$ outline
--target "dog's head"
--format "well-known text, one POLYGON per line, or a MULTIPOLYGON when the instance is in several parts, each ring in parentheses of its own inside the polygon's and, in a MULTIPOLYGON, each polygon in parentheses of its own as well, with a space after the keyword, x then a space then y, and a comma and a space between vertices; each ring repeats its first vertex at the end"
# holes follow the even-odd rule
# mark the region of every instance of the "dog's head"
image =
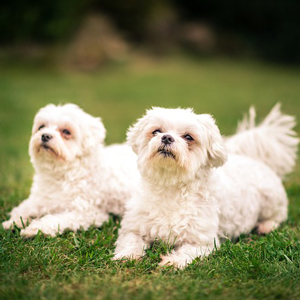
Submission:
POLYGON ((180 178, 193 177, 200 168, 207 167, 209 168, 221 166, 226 160, 227 156, 223 142, 223 140, 212 116, 205 114, 198 115, 194 113, 192 109, 166 109, 156 107, 150 110, 130 128, 127 133, 127 140, 129 144, 138 155, 138 163, 142 176, 163 178, 164 174, 169 177, 180 179, 180 178))
POLYGON ((103 143, 105 136, 105 129, 100 119, 93 117, 85 112, 77 106, 73 104, 67 104, 59 106, 51 104, 39 110, 35 117, 32 132, 32 136, 30 142, 29 151, 33 164, 49 163, 54 164, 62 164, 73 161, 84 156, 94 151, 97 147, 103 143))

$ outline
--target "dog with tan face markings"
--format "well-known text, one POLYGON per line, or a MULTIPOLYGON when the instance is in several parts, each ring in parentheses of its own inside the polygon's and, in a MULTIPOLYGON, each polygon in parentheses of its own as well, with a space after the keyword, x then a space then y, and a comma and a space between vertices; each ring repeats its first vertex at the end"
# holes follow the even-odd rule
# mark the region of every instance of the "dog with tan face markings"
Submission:
POLYGON ((136 156, 128 145, 115 145, 104 147, 104 141, 106 132, 100 118, 96 118, 86 113, 76 105, 72 104, 57 106, 51 104, 41 109, 35 116, 29 148, 30 157, 35 170, 33 181, 29 198, 11 211, 9 220, 2 224, 5 229, 12 228, 14 223, 21 228, 29 222, 30 224, 20 231, 22 236, 29 237, 36 235, 40 229, 45 235, 54 236, 63 232, 67 229, 75 231, 81 228, 86 229, 93 225, 100 227, 109 217, 109 213, 123 215, 125 202, 129 199, 136 187, 139 176, 136 166, 136 156))
MULTIPOLYGON (((235 238, 243 233, 247 234, 256 226, 261 234, 269 233, 287 218, 287 209, 288 199, 280 177, 268 166, 259 160, 243 155, 232 155, 227 153, 224 141, 212 116, 205 114, 197 115, 190 109, 166 109, 156 107, 150 110, 129 129, 127 136, 128 142, 138 156, 138 166, 141 176, 141 186, 128 203, 116 244, 114 260, 140 258, 157 238, 174 245, 174 250, 162 258, 160 265, 173 265, 182 269, 195 258, 205 256, 219 246, 221 237, 235 238)), ((286 122, 280 123, 280 118, 273 122, 270 130, 279 147, 285 148, 278 138, 282 134, 287 140, 291 139, 291 153, 295 154, 298 139, 289 135, 294 133, 289 128, 292 123, 293 119, 283 118, 286 122)), ((295 155, 287 158, 292 166, 295 155)), ((250 141, 249 147, 256 147, 255 140, 250 141)), ((236 140, 236 147, 238 143, 244 144, 245 140, 236 140)), ((281 149, 266 149, 270 152, 281 149)), ((278 162, 273 161, 273 170, 278 162)), ((271 140, 272 135, 267 132, 271 140)), ((259 156, 267 155, 265 152, 259 156)))

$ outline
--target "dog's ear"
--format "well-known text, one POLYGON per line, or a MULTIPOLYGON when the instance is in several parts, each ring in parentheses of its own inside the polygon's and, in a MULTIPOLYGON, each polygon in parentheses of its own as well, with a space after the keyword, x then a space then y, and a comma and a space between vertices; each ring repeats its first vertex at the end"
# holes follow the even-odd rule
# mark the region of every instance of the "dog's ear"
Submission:
POLYGON ((104 140, 106 136, 106 131, 104 126, 101 120, 101 118, 89 116, 89 114, 85 119, 86 122, 82 129, 84 131, 82 134, 82 147, 83 151, 89 151, 100 145, 104 144, 104 140))
POLYGON ((227 152, 224 143, 223 139, 213 117, 207 114, 202 114, 197 116, 198 122, 200 123, 202 130, 203 138, 205 138, 204 144, 206 144, 207 151, 208 163, 211 167, 217 167, 221 166, 226 162, 227 158, 227 152))
POLYGON ((96 138, 96 143, 104 143, 104 142, 106 135, 106 130, 101 119, 102 118, 97 117, 93 117, 93 119, 91 122, 91 133, 94 137, 95 140, 96 138))
POLYGON ((127 144, 132 147, 132 149, 137 155, 141 146, 142 140, 143 140, 142 133, 147 123, 146 118, 147 120, 147 115, 146 115, 136 121, 136 123, 129 127, 129 128, 127 131, 127 144))

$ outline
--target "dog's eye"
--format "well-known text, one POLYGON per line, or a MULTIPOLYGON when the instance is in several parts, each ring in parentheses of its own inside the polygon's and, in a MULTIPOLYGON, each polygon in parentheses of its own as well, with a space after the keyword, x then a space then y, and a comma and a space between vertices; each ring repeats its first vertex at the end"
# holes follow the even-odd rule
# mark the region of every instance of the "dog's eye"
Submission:
POLYGON ((154 135, 155 135, 162 132, 160 131, 162 130, 157 129, 151 133, 154 135))
POLYGON ((71 135, 71 132, 69 130, 65 129, 61 131, 63 132, 62 133, 66 135, 71 135))
POLYGON ((187 134, 183 136, 183 138, 189 141, 193 141, 194 140, 192 136, 188 134, 187 134))
POLYGON ((38 130, 40 130, 46 126, 44 125, 40 125, 42 126, 39 126, 38 130))

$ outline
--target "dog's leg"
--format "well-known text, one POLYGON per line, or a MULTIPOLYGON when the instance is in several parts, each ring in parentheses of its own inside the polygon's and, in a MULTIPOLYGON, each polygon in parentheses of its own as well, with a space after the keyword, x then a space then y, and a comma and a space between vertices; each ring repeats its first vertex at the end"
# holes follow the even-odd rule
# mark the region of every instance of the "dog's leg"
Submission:
MULTIPOLYGON (((178 268, 182 269, 192 262, 195 258, 209 255, 211 253, 215 246, 213 245, 197 245, 185 244, 183 245, 177 249, 172 251, 169 255, 163 256, 162 255, 162 260, 159 265, 162 266, 168 265, 172 265, 178 268)), ((218 244, 218 240, 215 245, 217 246, 218 244)))
POLYGON ((128 233, 120 233, 119 237, 116 243, 115 255, 113 259, 115 260, 128 259, 138 259, 142 257, 145 253, 145 251, 150 245, 143 240, 140 236, 134 233, 130 232, 128 233))
POLYGON ((19 228, 23 228, 23 223, 26 227, 27 221, 30 222, 30 217, 38 217, 42 215, 41 208, 38 204, 39 203, 32 198, 28 199, 24 200, 20 205, 16 207, 11 211, 10 216, 11 216, 9 220, 2 223, 4 229, 8 229, 13 227, 13 223, 15 223, 19 228))
POLYGON ((278 228, 281 223, 287 219, 288 207, 288 201, 286 193, 283 186, 279 185, 275 191, 272 189, 264 190, 263 199, 261 206, 261 211, 259 217, 259 221, 256 226, 257 226, 257 230, 259 234, 267 234, 278 228))
POLYGON ((51 215, 50 214, 43 217, 41 219, 33 220, 29 226, 21 231, 21 235, 25 237, 31 237, 36 235, 39 230, 46 235, 54 237, 58 234, 62 234, 65 230, 70 229, 68 230, 76 231, 82 227, 85 231, 92 225, 101 226, 104 222, 108 220, 109 215, 100 211, 95 211, 95 209, 91 211, 82 211, 80 212, 74 211, 51 215))

